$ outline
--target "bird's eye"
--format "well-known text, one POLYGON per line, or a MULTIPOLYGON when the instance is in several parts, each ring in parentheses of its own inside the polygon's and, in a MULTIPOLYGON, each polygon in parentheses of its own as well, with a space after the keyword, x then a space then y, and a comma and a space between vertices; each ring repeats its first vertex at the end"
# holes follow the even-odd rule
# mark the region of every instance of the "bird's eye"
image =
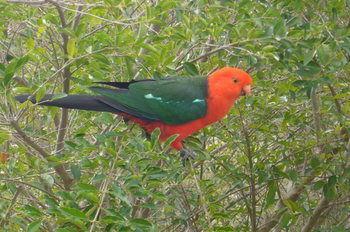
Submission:
POLYGON ((239 81, 237 78, 233 78, 233 82, 236 83, 240 82, 239 81))

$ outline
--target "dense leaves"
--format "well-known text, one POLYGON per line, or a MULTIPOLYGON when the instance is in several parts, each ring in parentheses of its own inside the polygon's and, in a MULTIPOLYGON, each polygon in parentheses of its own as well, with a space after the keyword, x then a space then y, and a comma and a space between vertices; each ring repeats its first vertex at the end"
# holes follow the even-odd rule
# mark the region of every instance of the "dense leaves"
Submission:
POLYGON ((177 1, 111 1, 24 1, 0 1, 0 124, 0 228, 7 231, 269 231, 273 229, 285 231, 346 231, 350 229, 349 215, 350 97, 350 60, 349 1, 343 0, 317 1, 177 1), (36 94, 37 101, 47 93, 56 93, 63 97, 67 93, 91 93, 87 87, 98 81, 129 81, 133 79, 205 75, 222 66, 237 66, 250 72, 254 79, 253 95, 240 100, 227 118, 188 139, 186 145, 197 154, 196 159, 183 163, 177 153, 168 149, 173 138, 162 144, 158 143, 159 131, 155 131, 148 140, 140 129, 111 114, 82 111, 64 111, 51 107, 39 107, 27 102, 19 104, 14 101, 14 95, 26 93, 36 94))

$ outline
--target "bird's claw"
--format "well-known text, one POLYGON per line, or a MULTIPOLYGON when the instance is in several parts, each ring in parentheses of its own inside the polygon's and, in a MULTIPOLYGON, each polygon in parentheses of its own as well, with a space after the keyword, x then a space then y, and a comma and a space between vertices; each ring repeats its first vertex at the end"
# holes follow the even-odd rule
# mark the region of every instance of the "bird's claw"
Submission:
POLYGON ((197 156, 196 155, 195 152, 189 149, 184 148, 180 151, 180 155, 182 159, 182 161, 184 164, 186 160, 187 162, 190 158, 193 159, 197 156))

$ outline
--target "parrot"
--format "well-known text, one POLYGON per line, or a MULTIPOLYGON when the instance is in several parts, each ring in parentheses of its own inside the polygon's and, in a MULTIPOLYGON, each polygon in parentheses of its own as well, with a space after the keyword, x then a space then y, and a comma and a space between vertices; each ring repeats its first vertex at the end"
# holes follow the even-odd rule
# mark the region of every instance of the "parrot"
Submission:
MULTIPOLYGON (((37 104, 41 105, 72 109, 106 112, 117 114, 129 121, 137 124, 149 134, 153 132, 158 127, 160 131, 160 140, 165 141, 173 135, 177 135, 176 139, 171 143, 171 147, 181 152, 186 156, 194 156, 183 146, 183 141, 189 136, 205 127, 218 121, 225 117, 229 112, 235 101, 241 96, 251 94, 251 88, 253 80, 249 74, 241 69, 234 67, 224 67, 213 72, 207 76, 196 76, 187 78, 181 77, 172 77, 160 79, 154 79, 132 80, 128 82, 94 82, 102 86, 93 86, 89 88, 95 95, 79 94, 70 94, 64 97, 55 99, 53 94, 46 94, 37 104)), ((36 104, 35 98, 28 94, 23 94, 15 97, 17 101, 22 103, 28 100, 36 104)))

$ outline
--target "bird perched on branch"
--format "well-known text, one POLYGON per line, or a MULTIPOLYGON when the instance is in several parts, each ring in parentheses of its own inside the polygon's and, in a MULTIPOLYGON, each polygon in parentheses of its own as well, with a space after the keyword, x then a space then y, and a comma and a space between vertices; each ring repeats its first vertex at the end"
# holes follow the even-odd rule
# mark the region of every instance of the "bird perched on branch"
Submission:
MULTIPOLYGON (((174 149, 183 151, 188 156, 182 142, 187 137, 205 127, 221 119, 228 114, 230 109, 238 98, 243 95, 250 94, 251 90, 252 79, 249 74, 239 68, 225 67, 214 72, 207 77, 196 77, 188 78, 174 77, 165 79, 155 80, 150 79, 127 82, 98 82, 99 84, 109 86, 107 87, 92 87, 90 88, 96 95, 70 95, 57 99, 53 99, 55 95, 46 95, 37 103, 42 105, 73 109, 108 112, 117 114, 140 125, 149 134, 158 127, 161 133, 160 139, 164 141, 174 134, 179 136, 170 144, 174 149)), ((15 97, 20 103, 29 100, 35 103, 35 98, 30 98, 30 95, 22 95, 15 97)))

